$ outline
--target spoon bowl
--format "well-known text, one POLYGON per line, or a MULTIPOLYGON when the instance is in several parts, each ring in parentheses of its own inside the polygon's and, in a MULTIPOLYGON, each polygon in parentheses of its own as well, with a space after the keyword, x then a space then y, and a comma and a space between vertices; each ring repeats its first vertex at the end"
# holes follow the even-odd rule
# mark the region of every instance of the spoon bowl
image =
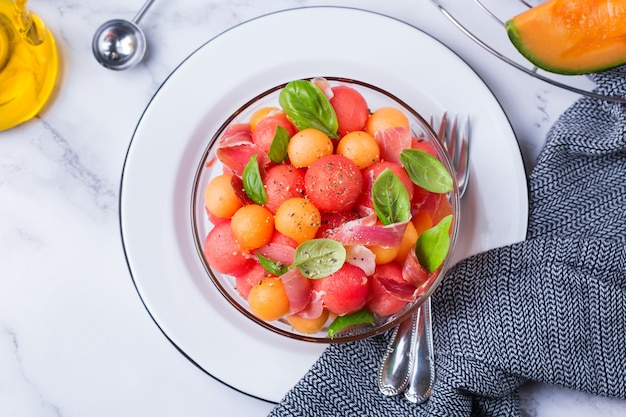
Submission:
POLYGON ((98 28, 94 36, 92 44, 92 49, 95 57, 98 62, 105 67, 114 70, 122 70, 130 68, 139 63, 145 55, 147 43, 144 33, 135 23, 121 19, 115 19, 106 22, 98 28))
POLYGON ((145 35, 138 25, 139 22, 154 0, 147 0, 143 5, 135 17, 131 21, 120 19, 115 19, 107 21, 98 28, 92 40, 92 51, 97 61, 106 68, 114 70, 123 70, 131 68, 140 62, 144 57, 147 47, 147 43, 145 35))

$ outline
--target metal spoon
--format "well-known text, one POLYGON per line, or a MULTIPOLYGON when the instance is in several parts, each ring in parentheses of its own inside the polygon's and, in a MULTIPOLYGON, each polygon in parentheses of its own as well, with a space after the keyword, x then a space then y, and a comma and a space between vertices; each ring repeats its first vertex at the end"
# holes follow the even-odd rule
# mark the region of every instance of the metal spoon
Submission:
POLYGON ((97 61, 106 68, 114 70, 124 70, 133 67, 143 59, 146 49, 147 42, 144 33, 137 25, 154 0, 147 0, 134 18, 130 21, 119 19, 110 20, 101 25, 95 33, 92 43, 92 50, 97 61))

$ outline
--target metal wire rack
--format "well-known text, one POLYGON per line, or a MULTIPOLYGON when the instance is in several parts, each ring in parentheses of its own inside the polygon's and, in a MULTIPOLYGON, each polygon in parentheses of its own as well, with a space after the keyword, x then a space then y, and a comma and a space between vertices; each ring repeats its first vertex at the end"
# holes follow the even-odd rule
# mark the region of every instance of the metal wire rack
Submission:
MULTIPOLYGON (((626 103, 626 98, 598 93, 594 90, 595 84, 585 75, 561 75, 548 72, 536 67, 522 56, 514 47, 508 38, 504 26, 505 21, 529 8, 541 3, 546 0, 431 0, 452 24, 472 40, 493 55, 508 64, 529 75, 553 85, 575 93, 604 100, 622 103, 626 103)), ((609 70, 625 76, 626 72, 615 70, 609 70)))

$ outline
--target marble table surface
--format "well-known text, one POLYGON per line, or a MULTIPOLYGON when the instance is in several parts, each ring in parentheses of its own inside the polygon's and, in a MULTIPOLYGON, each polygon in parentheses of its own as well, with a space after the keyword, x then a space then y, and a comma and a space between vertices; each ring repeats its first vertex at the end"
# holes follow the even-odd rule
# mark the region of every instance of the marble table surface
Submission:
MULTIPOLYGON (((91 37, 100 23, 112 18, 132 18, 143 1, 30 0, 29 6, 47 22, 58 42, 63 68, 53 100, 37 118, 0 134, 0 415, 13 417, 80 416, 265 416, 273 404, 247 395, 222 384, 192 364, 165 338, 145 310, 131 279, 120 238, 118 204, 122 167, 136 124, 157 89, 182 60, 206 42, 230 27, 265 14, 295 7, 330 5, 362 8, 400 19, 438 38, 469 63, 491 89, 507 115, 517 137, 527 171, 531 170, 549 127, 578 96, 527 75, 493 57, 451 25, 428 0, 345 0, 340 2, 309 0, 209 0, 156 1, 141 22, 149 42, 149 54, 143 63, 130 71, 116 72, 102 68, 91 55, 91 37)), ((626 415, 626 401, 602 398, 533 383, 522 390, 524 413, 529 416, 549 416, 626 415)))

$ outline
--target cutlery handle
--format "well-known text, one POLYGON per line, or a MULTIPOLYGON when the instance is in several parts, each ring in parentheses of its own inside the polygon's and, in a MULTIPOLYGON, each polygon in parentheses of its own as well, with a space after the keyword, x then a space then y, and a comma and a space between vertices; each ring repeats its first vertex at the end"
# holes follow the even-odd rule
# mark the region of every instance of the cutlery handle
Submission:
POLYGON ((132 20, 133 23, 138 24, 148 9, 152 4, 154 0, 147 0, 140 9, 132 20))
POLYGON ((426 401, 430 397, 435 381, 435 374, 432 331, 431 305, 429 296, 422 305, 418 313, 415 348, 415 357, 411 362, 411 367, 408 379, 408 386, 404 393, 406 399, 413 403, 420 404, 426 401))
POLYGON ((409 374, 412 367, 412 347, 415 342, 415 335, 417 328, 417 316, 421 307, 409 318, 403 321, 396 328, 392 336, 392 339, 386 351, 381 365, 379 371, 378 385, 380 390, 384 395, 389 396, 397 395, 407 388, 409 381, 409 374))

